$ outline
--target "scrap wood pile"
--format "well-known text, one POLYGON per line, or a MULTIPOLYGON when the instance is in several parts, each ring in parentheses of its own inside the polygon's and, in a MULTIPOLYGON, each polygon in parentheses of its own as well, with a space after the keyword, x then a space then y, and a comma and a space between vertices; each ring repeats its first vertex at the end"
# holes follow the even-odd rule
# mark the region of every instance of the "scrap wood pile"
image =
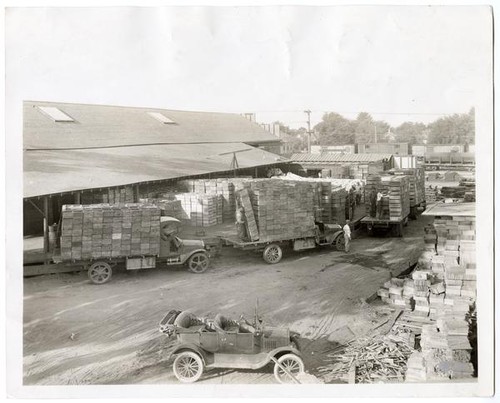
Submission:
POLYGON ((329 363, 319 368, 318 370, 327 383, 336 380, 351 381, 357 383, 373 383, 386 381, 391 382, 404 381, 407 360, 414 350, 409 342, 403 338, 391 337, 384 335, 378 335, 373 337, 361 338, 354 340, 335 352, 327 356, 329 363))

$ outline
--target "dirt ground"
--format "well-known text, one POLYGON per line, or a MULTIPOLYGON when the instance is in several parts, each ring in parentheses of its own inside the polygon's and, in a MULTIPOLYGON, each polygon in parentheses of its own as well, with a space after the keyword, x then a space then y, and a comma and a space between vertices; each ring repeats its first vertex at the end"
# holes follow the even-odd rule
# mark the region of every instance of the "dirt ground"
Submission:
MULTIPOLYGON (((242 314, 251 319, 257 299, 265 324, 288 327, 301 335, 300 347, 303 354, 307 372, 314 375, 328 352, 336 346, 335 331, 346 327, 355 336, 366 334, 389 313, 366 302, 391 275, 397 275, 415 262, 423 246, 423 227, 430 219, 420 216, 417 221, 411 221, 405 229, 403 238, 389 238, 361 237, 354 240, 349 254, 328 249, 320 249, 298 253, 287 251, 282 261, 275 265, 265 264, 259 255, 225 247, 208 272, 198 275, 187 272, 184 267, 115 273, 110 283, 100 286, 90 284, 84 272, 33 277, 24 279, 24 383, 61 385, 80 384, 131 384, 176 383, 168 357, 174 342, 158 332, 158 323, 169 309, 190 310, 197 315, 213 317, 219 312, 235 318, 242 314)), ((199 382, 210 383, 275 383, 271 367, 255 371, 217 370, 207 371, 199 382)))

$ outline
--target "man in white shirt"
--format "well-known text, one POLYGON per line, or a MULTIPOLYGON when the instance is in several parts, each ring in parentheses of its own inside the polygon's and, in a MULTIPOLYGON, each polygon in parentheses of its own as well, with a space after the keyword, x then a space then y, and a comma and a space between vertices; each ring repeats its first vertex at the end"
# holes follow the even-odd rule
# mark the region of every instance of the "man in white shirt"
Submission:
POLYGON ((350 248, 351 234, 350 224, 350 220, 346 220, 346 222, 343 228, 345 244, 345 252, 348 253, 350 248))
POLYGON ((380 219, 382 215, 382 199, 384 195, 379 191, 377 194, 376 207, 377 205, 377 218, 380 219))

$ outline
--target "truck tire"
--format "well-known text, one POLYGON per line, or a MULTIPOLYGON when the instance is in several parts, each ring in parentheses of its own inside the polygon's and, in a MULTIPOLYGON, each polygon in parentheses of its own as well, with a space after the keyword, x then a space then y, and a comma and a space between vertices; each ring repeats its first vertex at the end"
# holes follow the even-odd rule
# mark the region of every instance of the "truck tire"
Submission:
POLYGON ((205 272, 209 265, 209 257, 206 253, 200 252, 196 252, 189 258, 188 263, 188 267, 190 272, 198 274, 205 272))
POLYGON ((88 270, 88 276, 92 283, 99 285, 105 284, 105 283, 109 282, 112 276, 112 269, 110 265, 106 262, 102 261, 97 261, 92 264, 88 270))
POLYGON ((282 258, 283 254, 282 249, 278 244, 273 243, 266 246, 263 252, 263 258, 266 263, 271 264, 275 264, 279 262, 282 258))

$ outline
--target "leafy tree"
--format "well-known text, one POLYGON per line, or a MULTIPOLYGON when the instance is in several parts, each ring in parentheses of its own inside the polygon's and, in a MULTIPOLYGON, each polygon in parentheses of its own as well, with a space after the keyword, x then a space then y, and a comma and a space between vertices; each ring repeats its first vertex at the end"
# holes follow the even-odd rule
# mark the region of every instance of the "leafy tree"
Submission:
POLYGON ((405 142, 411 144, 422 144, 425 138, 427 128, 425 124, 418 122, 405 122, 400 125, 394 129, 395 133, 395 142, 405 142))
POLYGON ((337 145, 352 144, 355 139, 355 134, 353 122, 337 113, 332 112, 323 114, 323 121, 314 126, 314 130, 317 134, 318 141, 320 145, 337 145))
POLYGON ((475 112, 473 107, 467 114, 456 114, 440 118, 430 124, 429 125, 429 143, 434 144, 456 144, 473 143, 475 136, 475 112))

